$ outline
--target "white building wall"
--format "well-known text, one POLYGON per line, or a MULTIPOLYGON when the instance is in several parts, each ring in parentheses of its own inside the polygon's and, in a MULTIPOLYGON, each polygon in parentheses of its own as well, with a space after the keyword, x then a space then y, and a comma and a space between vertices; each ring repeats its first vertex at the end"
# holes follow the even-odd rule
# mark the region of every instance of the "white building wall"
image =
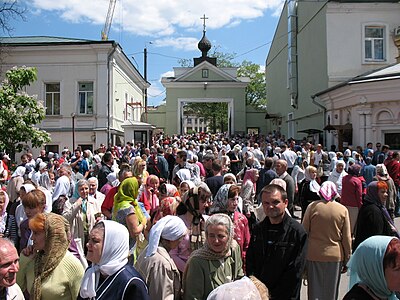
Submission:
POLYGON ((400 3, 346 3, 330 2, 327 7, 327 13, 326 17, 327 27, 327 48, 329 87, 333 86, 348 79, 378 68, 394 63, 398 53, 392 38, 393 30, 400 25, 400 3), (363 49, 364 45, 363 36, 363 24, 380 24, 387 25, 386 38, 386 54, 387 60, 384 62, 376 62, 364 63, 363 58, 363 49))

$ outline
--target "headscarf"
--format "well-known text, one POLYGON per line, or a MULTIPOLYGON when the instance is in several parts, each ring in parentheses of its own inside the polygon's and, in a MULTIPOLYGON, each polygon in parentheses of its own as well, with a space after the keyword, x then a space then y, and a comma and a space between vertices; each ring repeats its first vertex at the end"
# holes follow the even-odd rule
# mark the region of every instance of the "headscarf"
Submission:
POLYGON ((349 268, 350 275, 349 288, 351 289, 355 284, 360 283, 365 285, 371 289, 376 296, 387 299, 398 299, 394 293, 387 288, 387 284, 385 278, 383 263, 384 256, 389 243, 394 237, 376 235, 369 238, 362 242, 356 249, 347 265, 349 268))
POLYGON ((14 172, 11 177, 12 178, 19 176, 24 176, 26 172, 26 168, 22 166, 18 166, 14 172))
POLYGON ((194 182, 190 180, 185 180, 180 183, 180 188, 182 184, 185 183, 188 185, 189 189, 194 188, 195 186, 194 182))
POLYGON ((34 185, 30 183, 25 183, 27 184, 23 184, 21 187, 21 188, 23 187, 26 193, 28 193, 34 190, 35 189, 36 189, 34 185))
POLYGON ((166 185, 166 189, 167 193, 166 196, 168 197, 172 197, 179 196, 179 194, 177 189, 175 185, 171 184, 165 184, 166 185))
MULTIPOLYGON (((253 184, 254 190, 256 190, 256 186, 255 173, 259 171, 256 169, 247 169, 243 178, 243 185, 246 184, 247 181, 251 181, 253 184)), ((249 151, 248 153, 250 153, 249 151)))
POLYGON ((234 231, 234 227, 233 223, 231 219, 228 215, 224 214, 219 214, 219 213, 211 216, 207 219, 205 227, 207 232, 207 227, 212 225, 216 218, 221 218, 225 219, 228 225, 226 228, 228 236, 228 240, 225 248, 222 252, 218 253, 214 252, 211 248, 207 239, 207 237, 204 245, 200 249, 193 251, 191 257, 199 257, 206 260, 218 260, 222 259, 231 255, 231 248, 237 246, 237 242, 233 239, 234 231))
POLYGON ((167 215, 172 215, 172 216, 176 215, 176 209, 179 204, 177 197, 166 197, 161 200, 160 201, 159 210, 161 214, 162 217, 169 216, 167 215))
POLYGON ((138 203, 137 199, 139 187, 138 180, 134 177, 130 177, 123 180, 119 187, 117 194, 114 196, 113 217, 112 215, 113 220, 116 220, 117 212, 122 209, 125 209, 131 205, 135 208, 135 213, 137 216, 140 223, 145 219, 145 217, 138 203))
POLYGON ((377 164, 376 167, 376 174, 380 176, 387 176, 388 174, 388 172, 386 166, 383 164, 377 164))
POLYGON ((112 275, 115 273, 128 263, 129 245, 129 233, 127 228, 123 225, 110 220, 99 221, 104 224, 104 234, 103 247, 100 262, 97 264, 93 263, 91 267, 87 269, 82 280, 80 295, 83 298, 92 298, 96 297, 96 289, 99 283, 100 273, 108 275, 112 275))
POLYGON ((149 257, 155 254, 159 245, 160 238, 171 241, 175 241, 179 239, 185 235, 187 231, 187 228, 185 224, 182 219, 176 216, 170 216, 170 215, 162 218, 151 228, 149 236, 149 244, 146 251, 146 257, 149 257))
POLYGON ((320 186, 315 179, 312 179, 310 171, 311 168, 307 167, 305 170, 305 179, 309 181, 310 181, 310 191, 316 193, 318 193, 320 189, 320 186))
POLYGON ((113 172, 111 173, 110 173, 106 176, 108 183, 114 187, 119 185, 119 180, 117 178, 117 174, 113 172))
POLYGON ((236 176, 232 173, 226 173, 223 177, 223 178, 225 182, 225 178, 228 177, 232 178, 234 181, 236 185, 237 181, 236 176))
POLYGON ((330 181, 325 181, 321 186, 321 187, 319 191, 319 195, 326 201, 332 201, 336 198, 337 192, 336 184, 330 181))
POLYGON ((211 213, 227 213, 228 200, 228 196, 229 190, 232 185, 233 184, 225 184, 221 186, 213 200, 213 202, 212 206, 210 210, 211 213))
POLYGON ((190 170, 188 169, 181 169, 177 171, 176 176, 182 181, 186 180, 190 180, 191 178, 190 170))
POLYGON ((52 273, 64 257, 70 244, 69 233, 70 227, 68 221, 63 216, 52 213, 43 213, 45 220, 44 228, 45 234, 45 249, 37 252, 35 257, 34 270, 34 280, 30 298, 37 300, 41 299, 41 292, 42 284, 52 273))
POLYGON ((250 278, 245 276, 239 280, 232 282, 226 283, 219 286, 215 289, 208 295, 207 300, 230 300, 234 299, 249 300, 260 300, 262 299, 259 292, 257 288, 250 278))

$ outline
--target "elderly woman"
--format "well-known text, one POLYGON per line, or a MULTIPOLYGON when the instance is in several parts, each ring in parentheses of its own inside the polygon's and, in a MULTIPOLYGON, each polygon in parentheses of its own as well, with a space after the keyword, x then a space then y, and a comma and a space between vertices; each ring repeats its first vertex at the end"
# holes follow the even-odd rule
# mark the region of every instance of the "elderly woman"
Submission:
POLYGON ((26 168, 22 166, 18 166, 12 175, 10 180, 7 186, 7 193, 12 204, 19 196, 20 189, 24 181, 24 177, 26 170, 26 168))
POLYGON ((386 207, 393 220, 395 216, 395 206, 397 194, 397 190, 394 182, 392 178, 390 177, 386 167, 384 164, 378 164, 376 167, 376 176, 372 179, 374 180, 386 182, 386 183, 388 187, 388 197, 385 204, 386 207))
POLYGON ((183 195, 182 201, 177 208, 177 214, 184 222, 187 227, 188 231, 186 235, 182 240, 177 248, 171 250, 170 254, 179 270, 179 271, 183 273, 185 268, 186 263, 192 251, 201 248, 205 241, 205 221, 208 217, 205 213, 206 208, 209 204, 211 200, 211 192, 205 183, 201 183, 198 187, 193 188, 183 195))
POLYGON ((184 299, 206 299, 210 292, 222 284, 234 281, 243 277, 242 263, 240 251, 240 248, 233 238, 234 231, 234 227, 230 217, 225 214, 215 214, 206 220, 206 241, 203 247, 193 252, 187 263, 183 279, 184 299))
POLYGON ((112 299, 117 300, 140 299, 146 300, 150 299, 148 295, 147 287, 140 275, 128 261, 129 245, 129 232, 123 225, 111 220, 104 220, 97 223, 91 231, 89 237, 87 259, 92 263, 91 267, 87 269, 83 277, 78 299, 112 299))
POLYGON ((341 197, 342 193, 342 181, 343 177, 347 175, 346 171, 344 170, 345 168, 346 163, 342 160, 338 160, 335 167, 330 174, 328 178, 328 181, 334 182, 337 188, 338 195, 341 197))
POLYGON ((144 240, 143 230, 146 228, 147 220, 137 200, 139 186, 136 178, 134 177, 124 179, 120 185, 117 193, 114 198, 114 202, 112 219, 128 228, 129 234, 129 246, 131 257, 129 261, 134 262, 136 255, 134 247, 138 238, 142 243, 144 240))
POLYGON ((390 300, 398 299, 395 294, 396 291, 400 291, 400 284, 398 272, 400 265, 400 241, 396 238, 384 236, 373 236, 362 242, 352 256, 348 264, 350 272, 350 291, 344 296, 343 300, 367 300, 386 299, 390 300))
POLYGON ((376 235, 395 236, 399 237, 399 235, 393 221, 390 216, 385 206, 388 196, 388 187, 386 183, 382 181, 377 182, 373 181, 368 186, 366 195, 364 199, 363 204, 359 211, 356 226, 356 230, 353 251, 357 248, 360 243, 369 237, 376 235))
POLYGON ((308 206, 312 201, 321 199, 320 198, 318 192, 319 192, 320 186, 317 182, 316 180, 317 176, 317 170, 318 169, 313 166, 308 166, 305 170, 305 178, 301 183, 299 187, 299 200, 301 207, 302 215, 302 219, 304 218, 305 212, 308 206))
POLYGON ((181 283, 179 271, 169 254, 170 251, 178 246, 180 239, 186 236, 187 228, 184 222, 178 216, 166 216, 162 218, 151 228, 149 238, 149 245, 139 256, 136 263, 136 267, 139 272, 144 278, 149 290, 149 295, 151 299, 180 299, 181 295, 181 283))
POLYGON ((237 211, 238 201, 240 189, 237 185, 224 184, 219 190, 216 195, 213 202, 213 206, 211 208, 211 213, 224 213, 230 216, 234 224, 234 238, 240 247, 242 255, 242 261, 245 262, 246 253, 250 240, 250 234, 248 220, 244 215, 237 211))
POLYGON ((79 260, 71 253, 67 250, 69 245, 69 225, 66 219, 59 215, 51 213, 39 213, 29 221, 29 227, 32 231, 33 249, 33 253, 29 256, 21 255, 20 260, 20 269, 17 275, 17 282, 23 292, 24 291, 30 294, 30 299, 55 300, 53 299, 66 300, 75 300, 78 294, 80 285, 84 270, 79 260))
POLYGON ((79 196, 76 198, 74 197, 65 202, 64 210, 62 215, 69 221, 71 228, 71 234, 74 239, 79 243, 79 239, 82 246, 86 245, 88 240, 88 236, 90 231, 101 214, 101 202, 97 201, 93 197, 89 195, 89 182, 85 179, 80 179, 77 184, 77 188, 79 196))
POLYGON ((346 271, 346 264, 350 257, 351 253, 351 240, 350 223, 348 211, 344 206, 335 201, 337 194, 336 185, 330 181, 326 181, 322 185, 319 191, 321 199, 313 202, 308 206, 303 219, 303 225, 308 235, 307 269, 308 289, 308 293, 309 299, 337 299, 341 272, 346 271))

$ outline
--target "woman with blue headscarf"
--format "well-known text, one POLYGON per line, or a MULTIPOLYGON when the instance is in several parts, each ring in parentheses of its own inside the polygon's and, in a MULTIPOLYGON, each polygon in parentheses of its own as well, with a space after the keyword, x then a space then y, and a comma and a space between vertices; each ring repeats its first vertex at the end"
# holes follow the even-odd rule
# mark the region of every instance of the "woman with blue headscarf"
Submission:
POLYGON ((350 291, 344 296, 343 300, 354 300, 385 299, 392 300, 397 298, 394 292, 400 290, 400 239, 386 236, 373 236, 361 243, 349 261, 348 266, 350 273, 350 291))

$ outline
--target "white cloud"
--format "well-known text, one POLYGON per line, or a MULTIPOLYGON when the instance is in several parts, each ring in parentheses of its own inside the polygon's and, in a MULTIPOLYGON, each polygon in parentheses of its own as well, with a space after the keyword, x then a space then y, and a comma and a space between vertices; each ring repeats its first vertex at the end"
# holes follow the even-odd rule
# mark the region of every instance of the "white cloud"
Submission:
POLYGON ((160 77, 160 81, 162 77, 174 77, 174 71, 168 71, 166 72, 161 74, 160 77))
MULTIPOLYGON (((209 18, 206 23, 208 28, 213 29, 236 26, 243 20, 249 20, 263 16, 266 10, 271 10, 275 15, 282 7, 284 0, 255 0, 251 1, 245 0, 176 0, 172 1, 166 0, 149 0, 145 1, 133 0, 128 1, 117 1, 113 21, 114 27, 118 27, 122 26, 123 30, 138 35, 164 38, 170 36, 183 29, 189 32, 196 28, 197 33, 202 24, 201 15, 205 14, 209 18)), ((109 0, 33 0, 33 9, 38 9, 57 12, 64 20, 71 22, 87 22, 97 24, 104 24, 109 4, 109 0)))
POLYGON ((197 50, 198 38, 190 37, 180 37, 176 38, 166 38, 158 39, 153 42, 154 46, 159 47, 173 47, 176 49, 188 51, 197 50))

